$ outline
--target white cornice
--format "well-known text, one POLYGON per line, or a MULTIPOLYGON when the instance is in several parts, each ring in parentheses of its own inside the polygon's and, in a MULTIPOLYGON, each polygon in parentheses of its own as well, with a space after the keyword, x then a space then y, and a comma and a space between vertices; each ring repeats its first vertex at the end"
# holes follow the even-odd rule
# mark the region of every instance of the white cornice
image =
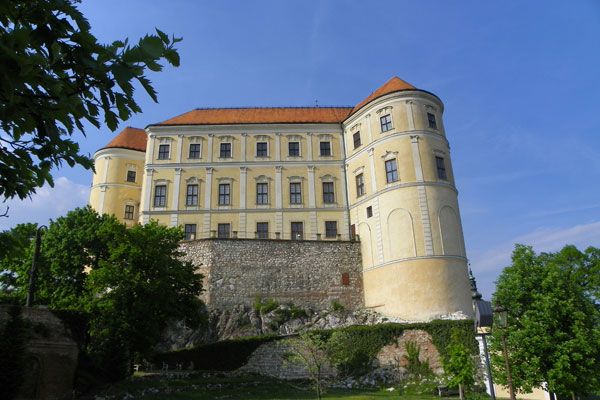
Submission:
POLYGON ((122 148, 114 148, 104 148, 99 150, 95 153, 93 157, 95 160, 100 157, 107 156, 118 158, 125 158, 135 160, 145 160, 145 152, 134 150, 122 148))
POLYGON ((285 134, 298 133, 296 134, 317 133, 342 134, 342 127, 341 123, 313 124, 249 124, 227 125, 191 125, 169 126, 149 126, 147 129, 148 133, 165 136, 175 136, 182 133, 185 135, 214 133, 219 134, 231 134, 240 135, 244 133, 251 134, 273 134, 278 133, 285 134))

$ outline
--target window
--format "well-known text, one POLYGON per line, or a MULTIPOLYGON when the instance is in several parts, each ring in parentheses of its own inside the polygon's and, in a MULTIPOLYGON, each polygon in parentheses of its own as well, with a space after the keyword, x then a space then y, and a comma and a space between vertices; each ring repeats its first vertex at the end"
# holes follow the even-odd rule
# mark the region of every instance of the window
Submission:
POLYGON ((386 177, 387 183, 390 183, 398 181, 397 161, 396 159, 386 160, 385 163, 386 177))
POLYGON ((336 238, 337 236, 337 222, 335 221, 325 221, 325 237, 328 238, 336 238))
POLYGON ((185 224, 184 227, 185 236, 185 240, 195 240, 196 238, 196 224, 185 224))
POLYGON ((230 224, 228 223, 224 223, 222 224, 218 224, 217 237, 223 239, 229 238, 230 236, 230 224))
POLYGON ((300 156, 300 143, 298 142, 289 142, 288 145, 288 155, 291 156, 297 157, 300 156))
POLYGON ((368 206, 366 209, 367 218, 373 217, 372 216, 373 214, 372 210, 372 206, 368 206))
POLYGON ((132 205, 126 205, 125 208, 124 219, 129 220, 133 220, 134 216, 134 206, 132 205))
POLYGON ((323 141, 321 142, 320 143, 320 155, 323 156, 330 156, 332 155, 331 150, 331 142, 327 141, 323 141))
POLYGON ((299 182, 294 182, 290 183, 290 204, 302 204, 301 183, 299 182))
POLYGON ((360 132, 357 132, 353 134, 353 138, 354 148, 355 149, 361 146, 361 139, 360 132))
POLYGON ((392 125, 391 116, 392 115, 388 114, 381 117, 380 116, 381 132, 385 132, 390 130, 392 129, 392 125))
POLYGON ((437 130, 437 127, 436 118, 434 114, 428 112, 427 114, 428 122, 429 127, 433 129, 437 130))
POLYGON ((127 182, 135 182, 136 180, 136 171, 129 170, 128 172, 127 170, 127 179, 126 177, 127 182))
POLYGON ((442 180, 447 180, 447 175, 444 160, 444 158, 436 156, 435 159, 436 159, 436 163, 438 178, 442 180))
POLYGON ((192 143, 189 147, 189 154, 188 158, 191 159, 199 159, 201 154, 200 151, 200 144, 196 143, 192 143))
POLYGON ((231 143, 221 143, 220 146, 220 158, 231 158, 232 155, 231 150, 231 143))
POLYGON ((169 155, 170 145, 168 144, 161 144, 159 145, 158 158, 160 160, 164 160, 169 159, 169 155))
POLYGON ((256 227, 256 237, 259 239, 267 239, 269 238, 268 229, 268 222, 257 222, 256 227))
POLYGON ((221 205, 229 205, 230 203, 230 184, 219 184, 219 195, 218 204, 221 205))
POLYGON ((154 200, 154 207, 165 207, 166 205, 166 189, 167 189, 166 185, 156 185, 155 187, 154 200))
POLYGON ((356 185, 357 197, 363 196, 365 193, 365 188, 364 177, 362 173, 356 176, 356 185))
POLYGON ((257 197, 256 198, 256 203, 257 205, 261 205, 268 204, 268 183, 257 183, 256 188, 257 197))
POLYGON ((187 184, 186 202, 186 206, 194 206, 198 205, 198 185, 196 184, 189 184, 188 186, 187 184))
POLYGON ((256 156, 259 157, 268 157, 268 146, 267 142, 258 142, 256 148, 256 156))
POLYGON ((350 284, 350 277, 348 272, 343 272, 341 276, 341 282, 343 286, 349 286, 350 284))
POLYGON ((294 240, 302 240, 303 238, 303 222, 291 222, 291 239, 294 240))
POLYGON ((322 183, 323 193, 323 202, 327 204, 331 204, 335 202, 334 195, 334 183, 332 182, 324 182, 322 183))

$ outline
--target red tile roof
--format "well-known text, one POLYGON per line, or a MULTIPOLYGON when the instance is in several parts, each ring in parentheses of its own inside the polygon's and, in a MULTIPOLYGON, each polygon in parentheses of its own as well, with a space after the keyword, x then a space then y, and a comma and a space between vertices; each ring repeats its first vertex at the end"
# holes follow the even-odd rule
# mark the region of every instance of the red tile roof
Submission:
POLYGON ((370 102, 384 95, 399 91, 408 90, 413 90, 418 89, 406 81, 394 76, 370 95, 354 107, 351 114, 357 111, 364 106, 370 102))
POLYGON ((107 144, 104 148, 121 148, 135 150, 145 152, 146 150, 147 135, 145 130, 131 127, 127 127, 119 133, 114 139, 107 144))
POLYGON ((304 123, 341 123, 349 114, 352 109, 351 107, 273 107, 271 108, 230 108, 196 109, 154 125, 164 126, 175 125, 212 125, 235 124, 304 123))

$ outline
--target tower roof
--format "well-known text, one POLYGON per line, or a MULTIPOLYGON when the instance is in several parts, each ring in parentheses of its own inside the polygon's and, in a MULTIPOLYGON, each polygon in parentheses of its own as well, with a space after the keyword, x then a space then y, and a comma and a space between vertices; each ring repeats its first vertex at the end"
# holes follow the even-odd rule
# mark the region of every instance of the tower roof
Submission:
POLYGON ((104 145, 103 149, 110 148, 122 148, 144 152, 146 151, 147 133, 142 129, 131 127, 126 127, 112 140, 105 146, 104 145))
POLYGON ((384 95, 399 91, 408 90, 413 90, 418 89, 406 81, 401 79, 396 76, 394 76, 380 87, 377 89, 366 98, 355 106, 352 110, 351 114, 357 111, 364 106, 370 102, 384 95))
POLYGON ((179 125, 217 125, 240 124, 259 124, 282 123, 340 123, 347 117, 352 109, 351 107, 257 107, 255 108, 199 108, 180 115, 159 123, 150 125, 164 126, 179 125))

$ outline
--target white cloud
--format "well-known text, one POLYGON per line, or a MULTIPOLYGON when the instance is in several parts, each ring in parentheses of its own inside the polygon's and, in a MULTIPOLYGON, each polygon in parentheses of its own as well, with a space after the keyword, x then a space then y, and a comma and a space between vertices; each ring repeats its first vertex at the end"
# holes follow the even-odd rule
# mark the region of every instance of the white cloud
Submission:
POLYGON ((490 249, 478 252, 471 252, 470 263, 477 278, 480 291, 489 297, 494 289, 494 282, 502 269, 510 264, 511 256, 515 243, 533 246, 535 252, 543 252, 556 251, 567 245, 572 244, 581 249, 591 246, 600 246, 600 221, 577 225, 570 227, 543 227, 531 232, 521 235, 490 249))
POLYGON ((40 224, 47 224, 49 219, 58 217, 77 207, 85 206, 88 202, 90 189, 88 185, 83 185, 72 181, 65 177, 56 177, 54 188, 46 185, 39 189, 28 199, 24 200, 12 199, 1 205, 10 207, 8 218, 0 218, 0 230, 8 229, 20 223, 31 222, 36 222, 40 224))

